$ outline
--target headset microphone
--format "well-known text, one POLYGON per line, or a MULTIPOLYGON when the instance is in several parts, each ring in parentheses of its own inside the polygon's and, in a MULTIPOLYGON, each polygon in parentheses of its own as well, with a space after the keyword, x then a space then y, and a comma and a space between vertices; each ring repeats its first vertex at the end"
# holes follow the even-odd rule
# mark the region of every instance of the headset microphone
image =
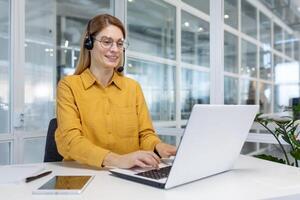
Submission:
POLYGON ((123 60, 122 65, 117 68, 117 70, 119 73, 123 72, 125 63, 125 47, 123 50, 123 60))

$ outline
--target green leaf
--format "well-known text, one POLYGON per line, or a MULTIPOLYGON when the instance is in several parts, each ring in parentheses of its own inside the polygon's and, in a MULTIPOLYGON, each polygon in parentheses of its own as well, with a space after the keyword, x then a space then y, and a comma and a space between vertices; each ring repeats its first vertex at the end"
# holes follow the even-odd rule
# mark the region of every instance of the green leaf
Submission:
POLYGON ((254 155, 254 157, 266 160, 275 162, 283 164, 286 164, 286 161, 282 159, 269 155, 264 154, 260 154, 258 155, 254 155))
POLYGON ((276 136, 283 135, 284 135, 284 131, 280 128, 276 127, 278 128, 275 128, 275 134, 276 136))
POLYGON ((295 149, 300 149, 300 141, 296 139, 296 136, 294 135, 289 135, 289 138, 291 143, 295 149))
POLYGON ((296 149, 290 152, 290 153, 296 160, 300 160, 300 149, 296 149))
POLYGON ((281 137, 286 143, 291 144, 289 136, 285 134, 286 135, 282 135, 281 137))

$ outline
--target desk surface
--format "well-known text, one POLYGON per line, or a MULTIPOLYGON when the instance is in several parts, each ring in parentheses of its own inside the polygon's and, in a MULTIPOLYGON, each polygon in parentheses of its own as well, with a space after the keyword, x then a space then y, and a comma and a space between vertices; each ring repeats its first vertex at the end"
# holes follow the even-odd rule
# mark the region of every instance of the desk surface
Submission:
POLYGON ((229 199, 231 200, 236 199, 241 200, 252 199, 300 199, 300 169, 288 166, 241 155, 235 165, 233 170, 221 174, 206 178, 187 184, 168 190, 159 189, 111 176, 107 170, 99 170, 90 168, 86 166, 80 165, 74 162, 52 163, 46 163, 46 168, 54 171, 51 175, 29 183, 23 183, 12 185, 0 185, 0 199, 20 199, 24 200, 31 199, 61 199, 65 200, 72 199, 88 200, 99 199, 107 200, 112 199, 116 200, 120 199, 141 200, 157 200, 166 199, 170 200, 185 199, 229 199), (75 175, 90 174, 96 176, 81 195, 32 195, 32 191, 55 175, 75 175))

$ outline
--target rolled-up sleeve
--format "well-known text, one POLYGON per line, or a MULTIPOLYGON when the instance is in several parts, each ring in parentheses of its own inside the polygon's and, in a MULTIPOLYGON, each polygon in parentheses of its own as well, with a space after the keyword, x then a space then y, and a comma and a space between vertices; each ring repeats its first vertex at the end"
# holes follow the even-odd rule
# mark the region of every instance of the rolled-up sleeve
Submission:
POLYGON ((58 85, 57 90, 57 113, 58 127, 55 134, 55 138, 58 150, 61 155, 67 160, 75 160, 81 163, 86 164, 97 167, 101 167, 103 161, 105 157, 110 151, 106 149, 100 147, 94 144, 83 135, 82 130, 82 126, 80 118, 80 114, 75 100, 74 94, 70 85, 67 80, 63 79, 58 85))
POLYGON ((153 151, 156 145, 157 144, 161 142, 161 141, 155 132, 153 127, 151 118, 146 103, 142 90, 139 84, 138 83, 136 88, 137 96, 137 108, 138 116, 139 130, 139 134, 140 148, 143 150, 148 150, 153 151))

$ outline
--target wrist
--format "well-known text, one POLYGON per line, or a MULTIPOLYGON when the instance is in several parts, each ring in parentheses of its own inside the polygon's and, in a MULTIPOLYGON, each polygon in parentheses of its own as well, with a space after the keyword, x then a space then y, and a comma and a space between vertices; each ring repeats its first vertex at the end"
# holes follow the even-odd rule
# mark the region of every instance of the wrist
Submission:
POLYGON ((111 152, 109 153, 108 153, 106 157, 104 159, 102 165, 107 166, 117 166, 117 165, 120 155, 119 155, 115 153, 111 152))
POLYGON ((161 143, 159 143, 155 145, 154 149, 154 153, 160 158, 161 158, 161 156, 158 151, 157 149, 157 145, 161 143))

